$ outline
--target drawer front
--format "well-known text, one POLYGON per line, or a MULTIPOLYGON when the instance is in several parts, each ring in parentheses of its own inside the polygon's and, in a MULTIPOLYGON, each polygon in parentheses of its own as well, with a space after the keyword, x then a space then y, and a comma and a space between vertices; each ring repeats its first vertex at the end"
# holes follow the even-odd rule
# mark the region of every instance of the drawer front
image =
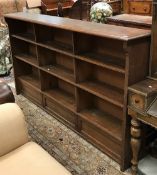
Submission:
POLYGON ((21 94, 22 94, 26 97, 32 101, 37 104, 42 105, 42 94, 37 90, 28 84, 26 83, 20 82, 21 88, 21 94))
POLYGON ((131 92, 129 92, 128 105, 142 112, 146 112, 155 98, 156 98, 156 95, 154 95, 147 97, 131 92))
POLYGON ((44 106, 50 113, 55 114, 56 114, 58 119, 62 120, 65 124, 67 124, 73 128, 76 128, 76 124, 77 116, 72 112, 65 108, 59 104, 55 102, 55 101, 50 98, 46 96, 44 96, 44 106))
POLYGON ((104 133, 104 131, 102 131, 102 130, 87 122, 83 120, 81 120, 81 133, 94 144, 100 148, 104 152, 110 156, 115 160, 119 162, 120 161, 121 149, 120 143, 117 143, 117 141, 115 141, 111 138, 110 138, 108 134, 104 133))
POLYGON ((135 14, 143 14, 148 15, 146 14, 151 14, 152 3, 148 1, 149 2, 144 1, 146 2, 141 2, 135 1, 133 2, 128 2, 129 4, 129 12, 135 14))
POLYGON ((131 106, 143 111, 145 110, 145 104, 146 102, 144 96, 138 94, 130 93, 129 96, 129 106, 131 106))

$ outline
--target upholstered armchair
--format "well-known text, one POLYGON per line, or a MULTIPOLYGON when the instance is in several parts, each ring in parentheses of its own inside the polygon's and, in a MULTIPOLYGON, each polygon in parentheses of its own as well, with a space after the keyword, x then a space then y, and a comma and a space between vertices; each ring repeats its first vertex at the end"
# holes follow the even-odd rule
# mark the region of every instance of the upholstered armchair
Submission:
POLYGON ((65 169, 65 168, 46 152, 43 148, 34 142, 30 141, 29 140, 25 121, 24 120, 24 116, 20 108, 14 103, 8 103, 0 105, 0 175, 70 175, 72 174, 65 169))
POLYGON ((15 102, 15 99, 12 91, 10 87, 4 82, 3 83, 0 79, 0 104, 8 103, 15 102))

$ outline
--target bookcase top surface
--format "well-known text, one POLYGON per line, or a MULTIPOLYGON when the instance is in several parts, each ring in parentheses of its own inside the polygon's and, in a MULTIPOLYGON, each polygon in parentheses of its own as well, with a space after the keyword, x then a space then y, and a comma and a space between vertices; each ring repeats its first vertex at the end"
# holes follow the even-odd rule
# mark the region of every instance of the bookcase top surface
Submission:
POLYGON ((19 12, 17 13, 13 13, 5 15, 5 18, 8 18, 20 20, 34 23, 44 25, 71 31, 89 34, 90 35, 94 35, 109 38, 116 39, 120 40, 125 41, 131 40, 139 38, 147 37, 151 35, 151 31, 149 30, 139 29, 127 27, 119 26, 104 24, 95 23, 84 21, 66 18, 57 17, 55 16, 51 16, 38 14, 34 14, 19 12))

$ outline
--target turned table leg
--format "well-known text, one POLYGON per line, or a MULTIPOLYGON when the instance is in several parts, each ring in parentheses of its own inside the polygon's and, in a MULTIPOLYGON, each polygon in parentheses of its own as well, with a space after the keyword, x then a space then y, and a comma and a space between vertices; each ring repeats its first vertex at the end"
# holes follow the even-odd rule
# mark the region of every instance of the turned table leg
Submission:
POLYGON ((138 158, 141 142, 141 138, 140 140, 141 134, 140 123, 141 122, 136 119, 137 118, 132 118, 131 123, 131 142, 132 154, 133 154, 131 162, 132 164, 132 173, 133 175, 137 175, 138 165, 138 158))

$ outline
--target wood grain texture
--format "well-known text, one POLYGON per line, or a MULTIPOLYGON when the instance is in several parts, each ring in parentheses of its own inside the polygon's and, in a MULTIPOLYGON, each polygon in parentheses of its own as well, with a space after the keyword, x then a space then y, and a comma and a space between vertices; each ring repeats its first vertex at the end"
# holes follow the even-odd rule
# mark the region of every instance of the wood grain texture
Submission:
POLYGON ((131 161, 132 165, 131 169, 132 167, 132 173, 133 175, 137 175, 138 165, 138 155, 140 150, 141 142, 140 138, 141 136, 140 123, 137 119, 132 116, 133 118, 131 122, 131 144, 133 156, 132 160, 131 161))
POLYGON ((119 25, 129 27, 139 28, 144 29, 149 29, 150 31, 152 24, 152 17, 150 16, 135 15, 131 14, 121 14, 119 15, 118 15, 110 17, 107 18, 107 23, 110 24, 119 25))
POLYGON ((98 36, 126 41, 137 38, 150 36, 150 31, 142 30, 144 29, 138 29, 140 30, 134 29, 130 30, 130 28, 123 27, 119 26, 113 26, 105 24, 101 24, 93 23, 85 21, 80 21, 79 19, 76 23, 76 20, 63 18, 50 16, 37 14, 24 13, 21 12, 17 13, 9 14, 5 15, 5 19, 10 18, 25 21, 33 23, 34 21, 36 24, 40 24, 53 27, 58 28, 65 30, 75 31, 77 32, 89 34, 98 36), (101 31, 100 33, 100 29, 101 27, 101 31))
POLYGON ((124 7, 124 12, 127 13, 131 14, 144 15, 152 15, 152 0, 141 0, 143 1, 139 0, 126 0, 125 2, 124 0, 124 5, 123 9, 124 7))

